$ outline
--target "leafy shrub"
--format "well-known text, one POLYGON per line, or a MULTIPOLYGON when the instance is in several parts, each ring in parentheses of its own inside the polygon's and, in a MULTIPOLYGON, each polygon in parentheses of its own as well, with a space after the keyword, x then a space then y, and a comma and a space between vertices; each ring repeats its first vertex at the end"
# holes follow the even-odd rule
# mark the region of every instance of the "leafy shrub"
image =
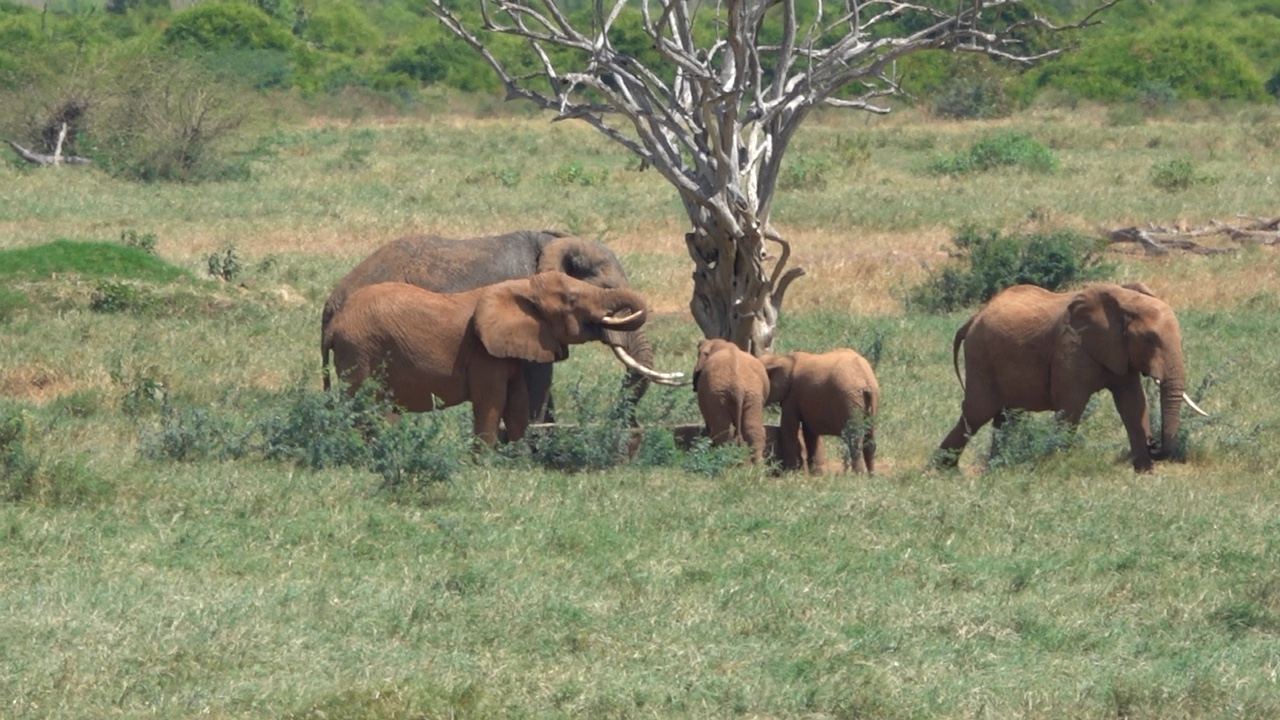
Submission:
POLYGON ((602 412, 594 406, 580 382, 569 390, 570 403, 578 409, 578 425, 562 424, 543 430, 531 430, 528 441, 532 459, 547 468, 569 473, 599 470, 615 467, 627 461, 633 436, 628 420, 631 409, 629 401, 620 395, 602 412))
POLYGON ((561 165, 553 171, 551 178, 554 183, 561 185, 568 185, 591 186, 603 184, 607 177, 607 173, 603 170, 594 173, 588 170, 579 161, 573 161, 561 165))
POLYGON ((1056 59, 1036 72, 1036 84, 1041 87, 1053 86, 1067 90, 1085 98, 1103 101, 1122 100, 1152 83, 1165 83, 1182 98, 1261 100, 1266 97, 1263 83, 1253 64, 1230 38, 1203 27, 1166 25, 1141 33, 1119 33, 1087 43, 1079 50, 1056 59))
POLYGON ((1103 278, 1111 271, 1100 259, 1101 241, 1088 238, 1070 230, 1061 230, 1045 234, 1001 235, 998 231, 966 226, 953 239, 952 262, 910 292, 908 304, 928 312, 946 312, 984 302, 1006 287, 1022 283, 1035 284, 1050 290, 1059 290, 1071 284, 1103 278))
POLYGON ((1050 414, 1035 416, 1020 410, 1006 412, 1006 420, 999 429, 994 429, 988 466, 992 469, 1037 463, 1052 454, 1071 447, 1077 436, 1075 430, 1060 423, 1050 414))
POLYGON ((156 298, 145 288, 122 281, 108 280, 101 280, 97 284, 90 298, 90 307, 94 312, 111 313, 144 313, 156 306, 156 298))
POLYGON ((216 415, 204 408, 166 406, 159 427, 154 431, 142 433, 138 449, 143 456, 155 459, 167 459, 179 462, 234 459, 242 457, 247 453, 250 432, 238 430, 234 421, 216 415))
POLYGON ((195 5, 175 14, 163 34, 164 42, 173 47, 193 47, 205 50, 246 49, 289 50, 293 45, 294 39, 287 29, 276 23, 263 11, 249 4, 237 2, 215 2, 195 5))
POLYGON ((1196 185, 1203 184, 1215 184, 1218 179, 1211 176, 1201 174, 1196 171, 1195 165, 1191 160, 1183 158, 1177 158, 1154 164, 1150 173, 1150 183, 1158 189, 1168 192, 1176 192, 1186 190, 1196 185))
POLYGON ((450 480, 462 467, 463 448, 470 440, 463 440, 460 434, 452 433, 443 413, 416 413, 403 415, 398 422, 382 427, 370 445, 369 469, 383 477, 382 489, 400 492, 420 491, 428 485, 450 480))
POLYGON ((714 447, 708 437, 698 438, 689 449, 678 456, 679 467, 687 472, 714 477, 719 477, 729 470, 740 467, 748 461, 750 456, 750 448, 744 445, 728 444, 714 447))
POLYGON ((240 129, 257 112, 258 102, 242 82, 210 69, 198 59, 140 54, 114 60, 95 84, 93 104, 86 132, 86 154, 111 175, 139 181, 183 181, 234 180, 248 178, 248 155, 235 152, 240 129))
POLYGON ((227 245, 222 250, 212 253, 206 257, 207 272, 211 276, 230 283, 241 273, 243 266, 238 253, 234 245, 227 245))
POLYGON ((1059 168, 1059 161, 1051 150, 1041 144, 1024 132, 1010 130, 999 132, 975 142, 968 150, 951 156, 941 156, 932 160, 928 168, 933 174, 957 175, 990 170, 1002 167, 1013 167, 1033 172, 1049 173, 1059 168))
POLYGON ((317 392, 300 386, 289 393, 287 408, 260 423, 263 455, 269 459, 287 460, 312 469, 320 469, 342 466, 363 466, 370 460, 366 434, 385 422, 384 416, 391 408, 377 398, 376 383, 368 382, 354 396, 341 392, 317 392))
POLYGON ((321 48, 345 54, 362 55, 376 50, 383 42, 381 34, 360 9, 360 5, 345 3, 320 4, 307 15, 300 29, 300 36, 321 48))
POLYGON ((156 255, 156 245, 157 239, 155 233, 139 233, 135 230, 131 229, 126 229, 121 232, 120 241, 125 247, 136 248, 141 250, 149 255, 156 255))

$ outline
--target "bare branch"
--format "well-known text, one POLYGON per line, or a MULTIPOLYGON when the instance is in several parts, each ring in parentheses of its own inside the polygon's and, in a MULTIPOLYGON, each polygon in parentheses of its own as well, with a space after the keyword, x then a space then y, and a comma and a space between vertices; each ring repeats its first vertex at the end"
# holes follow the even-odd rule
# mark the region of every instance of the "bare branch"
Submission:
POLYGON ((78 156, 63 156, 59 158, 54 155, 50 155, 34 152, 10 140, 8 143, 21 158, 33 164, 49 166, 60 164, 83 165, 92 164, 90 159, 78 156))

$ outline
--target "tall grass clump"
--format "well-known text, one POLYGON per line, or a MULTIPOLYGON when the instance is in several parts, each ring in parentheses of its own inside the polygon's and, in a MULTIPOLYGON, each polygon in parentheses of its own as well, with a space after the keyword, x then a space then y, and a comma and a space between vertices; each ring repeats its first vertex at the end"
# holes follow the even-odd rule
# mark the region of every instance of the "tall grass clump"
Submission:
POLYGON ((1048 173, 1058 170, 1060 162, 1051 150, 1024 132, 1007 129, 974 142, 967 150, 955 154, 936 157, 931 160, 927 168, 930 173, 942 175, 961 175, 1004 168, 1012 168, 1039 173, 1048 173))
POLYGON ((51 507, 66 507, 98 504, 108 501, 114 494, 114 486, 107 480, 93 473, 78 456, 61 456, 50 459, 30 447, 32 429, 21 405, 5 403, 0 406, 0 499, 9 502, 25 502, 51 507))
POLYGON ((952 238, 951 262, 910 291, 908 305, 926 312, 947 312, 985 302, 1004 288, 1017 284, 1032 284, 1056 291, 1077 283, 1104 278, 1111 273, 1111 266, 1101 261, 1101 242, 1071 230, 1060 230, 1047 233, 1007 234, 966 225, 952 238))

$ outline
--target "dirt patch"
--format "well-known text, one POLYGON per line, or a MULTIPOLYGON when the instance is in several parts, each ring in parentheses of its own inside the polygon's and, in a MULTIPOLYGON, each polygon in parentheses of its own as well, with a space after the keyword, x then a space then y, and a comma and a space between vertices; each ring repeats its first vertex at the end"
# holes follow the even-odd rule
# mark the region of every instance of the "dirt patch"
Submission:
POLYGON ((43 404, 71 391, 71 384, 57 372, 41 365, 27 365, 6 372, 0 382, 0 395, 23 399, 43 404))

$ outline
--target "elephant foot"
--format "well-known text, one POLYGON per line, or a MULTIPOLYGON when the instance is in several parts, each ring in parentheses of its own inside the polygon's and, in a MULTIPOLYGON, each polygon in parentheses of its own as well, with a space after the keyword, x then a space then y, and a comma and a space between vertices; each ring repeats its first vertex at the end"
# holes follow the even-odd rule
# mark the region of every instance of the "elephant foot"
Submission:
POLYGON ((929 463, 932 468, 943 470, 953 470, 958 468, 959 457, 962 451, 961 449, 955 449, 939 448, 933 455, 929 463))

